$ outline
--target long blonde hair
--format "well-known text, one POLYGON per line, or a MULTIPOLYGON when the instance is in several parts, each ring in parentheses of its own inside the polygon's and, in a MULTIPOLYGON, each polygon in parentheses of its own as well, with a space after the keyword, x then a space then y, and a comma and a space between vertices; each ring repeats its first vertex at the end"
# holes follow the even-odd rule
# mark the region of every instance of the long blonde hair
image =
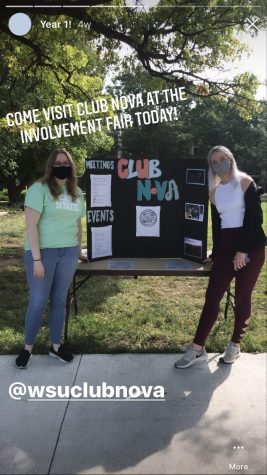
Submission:
POLYGON ((211 148, 208 154, 207 158, 209 166, 208 175, 209 191, 210 195, 215 189, 218 183, 220 183, 220 179, 213 170, 211 164, 211 159, 212 155, 216 152, 220 152, 224 154, 230 161, 231 167, 231 173, 232 179, 236 184, 240 182, 243 177, 247 177, 248 175, 238 169, 237 164, 232 152, 226 147, 221 145, 218 145, 211 148))
POLYGON ((76 174, 73 160, 69 152, 66 149, 63 148, 59 149, 54 149, 50 154, 46 165, 45 172, 43 176, 39 181, 42 183, 47 183, 51 194, 56 200, 63 191, 57 183, 53 174, 53 166, 56 160, 58 154, 62 153, 66 155, 70 163, 71 169, 71 177, 67 178, 66 186, 68 194, 72 196, 72 201, 76 200, 78 196, 77 189, 77 178, 76 174))

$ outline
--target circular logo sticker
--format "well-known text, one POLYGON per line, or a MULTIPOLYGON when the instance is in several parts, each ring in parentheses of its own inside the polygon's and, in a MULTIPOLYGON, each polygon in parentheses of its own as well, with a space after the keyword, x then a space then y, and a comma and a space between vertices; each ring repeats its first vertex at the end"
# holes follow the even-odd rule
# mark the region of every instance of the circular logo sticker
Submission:
POLYGON ((140 221, 143 226, 145 226, 149 227, 155 225, 155 224, 157 221, 157 217, 156 213, 152 210, 151 209, 147 209, 143 211, 142 211, 140 215, 140 221))

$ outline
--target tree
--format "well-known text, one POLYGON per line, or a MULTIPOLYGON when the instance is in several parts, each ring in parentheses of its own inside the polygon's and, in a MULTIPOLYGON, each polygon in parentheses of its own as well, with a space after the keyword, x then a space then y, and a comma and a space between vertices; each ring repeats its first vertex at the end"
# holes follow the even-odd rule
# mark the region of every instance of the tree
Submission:
MULTIPOLYGON (((36 61, 35 53, 26 46, 16 43, 8 36, 4 38, 2 54, 2 81, 0 92, 1 113, 0 124, 0 140, 2 145, 0 152, 0 182, 7 187, 10 201, 13 202, 17 200, 19 192, 27 185, 42 174, 45 161, 52 148, 64 146, 72 151, 79 173, 83 170, 84 158, 100 148, 107 149, 112 146, 113 139, 103 131, 91 135, 60 139, 40 143, 36 142, 26 145, 21 143, 19 133, 20 127, 12 128, 8 127, 5 120, 5 115, 10 112, 21 111, 31 109, 33 104, 36 109, 44 107, 67 103, 75 103, 83 97, 82 89, 86 91, 87 96, 95 97, 101 93, 103 86, 103 80, 110 61, 99 62, 99 54, 95 45, 81 34, 78 38, 73 34, 68 36, 64 30, 55 32, 52 38, 46 31, 42 37, 40 44, 46 52, 47 57, 53 56, 53 63, 48 61, 41 65, 36 61), (64 67, 55 72, 53 65, 59 63, 62 57, 64 53, 64 67), (68 69, 72 69, 72 80, 68 74, 68 69)), ((38 37, 38 31, 34 34, 38 37)))
MULTIPOLYGON (((220 69, 225 61, 239 58, 245 46, 235 36, 236 31, 244 31, 249 23, 249 17, 254 14, 260 19, 262 27, 266 26, 267 8, 266 2, 259 6, 259 2, 255 1, 239 0, 239 8, 235 8, 236 0, 213 0, 204 0, 200 3, 206 8, 198 8, 196 4, 185 3, 179 0, 160 0, 157 6, 148 11, 144 8, 126 7, 128 3, 121 0, 103 1, 87 0, 86 4, 93 8, 63 9, 67 18, 71 18, 76 28, 79 21, 84 21, 90 25, 90 30, 85 33, 92 38, 92 33, 101 48, 113 49, 122 44, 128 45, 136 54, 138 60, 151 76, 158 77, 176 85, 184 86, 188 94, 202 97, 208 95, 224 95, 253 100, 247 93, 248 77, 244 76, 237 77, 230 81, 217 81, 209 79, 204 72, 209 68, 215 68, 220 69), (104 4, 112 8, 100 8, 104 4)), ((34 38, 32 32, 25 37, 14 37, 7 27, 7 19, 9 14, 3 6, 0 12, 0 30, 13 38, 16 42, 24 44, 31 48, 39 64, 45 67, 45 63, 53 58, 48 57, 39 39, 34 38)), ((38 8, 38 15, 43 14, 53 17, 62 14, 62 10, 38 8)), ((64 64, 56 64, 54 69, 55 73, 61 68, 64 64)), ((143 4, 139 0, 138 7, 143 4)), ((73 74, 69 69, 70 78, 73 74)), ((33 10, 33 16, 37 15, 33 10)))
POLYGON ((190 123, 188 124, 194 137, 195 155, 201 157, 205 157, 209 148, 215 145, 222 144, 232 150, 236 158, 241 169, 252 175, 261 176, 261 171, 266 168, 266 156, 264 156, 264 147, 266 150, 266 131, 263 126, 266 115, 266 104, 262 104, 261 108, 253 112, 251 120, 246 120, 240 116, 239 112, 231 101, 214 98, 209 98, 191 111, 190 118, 190 123))
MULTIPOLYGON (((206 73, 209 69, 222 69, 225 61, 239 58, 244 48, 236 36, 236 31, 244 31, 251 13, 260 19, 262 26, 266 25, 267 4, 260 5, 255 1, 239 0, 239 8, 234 8, 235 0, 220 0, 220 8, 216 8, 219 1, 202 0, 203 8, 176 0, 161 0, 158 4, 161 8, 154 7, 147 11, 143 8, 125 7, 127 3, 121 0, 104 1, 86 0, 92 8, 66 8, 62 16, 62 10, 40 8, 30 11, 34 26, 27 36, 14 36, 8 28, 9 10, 0 5, 0 32, 1 36, 0 59, 0 85, 1 121, 0 138, 4 144, 1 155, 2 176, 8 177, 10 195, 17 189, 14 183, 19 174, 22 186, 37 173, 47 151, 46 144, 25 147, 18 143, 18 135, 5 126, 5 114, 11 111, 40 107, 44 104, 54 104, 94 98, 103 93, 103 80, 108 70, 118 61, 117 50, 123 45, 129 46, 133 52, 132 58, 127 60, 135 69, 139 64, 147 74, 147 85, 151 79, 168 85, 183 86, 197 106, 199 98, 226 97, 233 107, 239 108, 244 118, 248 118, 257 107, 254 94, 258 79, 253 75, 244 74, 227 81, 216 81, 209 79, 206 73), (40 20, 49 17, 54 20, 72 19, 72 29, 47 30, 40 28, 40 20), (81 21, 87 24, 88 28, 78 28, 81 21), (115 8, 94 8, 104 4, 115 8), (24 164, 28 163, 27 173, 24 164)), ((155 143, 158 139, 158 153, 166 148, 166 141, 173 143, 171 154, 175 155, 177 146, 185 154, 190 152, 195 136, 182 122, 171 129, 160 124, 150 143, 156 153, 155 143)), ((101 148, 108 149, 112 144, 111 134, 99 133, 89 137, 66 139, 64 145, 71 145, 75 157, 83 156, 101 148)), ((144 134, 144 144, 149 143, 147 130, 144 134)), ((184 119, 191 112, 184 109, 184 119)), ((63 4, 73 4, 67 0, 63 4)), ((53 146, 57 146, 57 141, 53 141, 53 146)), ((126 133, 123 141, 126 145, 126 133)), ((128 141, 132 139, 129 133, 128 141)))
MULTIPOLYGON (((208 151, 212 146, 220 144, 227 146, 233 151, 238 161, 240 168, 256 177, 264 185, 263 173, 266 167, 267 134, 265 129, 267 109, 266 102, 243 110, 243 103, 238 108, 234 99, 216 96, 212 97, 193 99, 177 104, 180 111, 178 121, 163 123, 129 129, 122 132, 120 138, 124 153, 136 155, 163 159, 168 158, 178 159, 183 158, 206 158, 208 151)), ((154 90, 163 88, 167 85, 160 79, 156 78, 149 82, 149 75, 140 66, 135 68, 132 63, 129 69, 125 63, 122 73, 118 74, 115 88, 110 89, 110 93, 117 93, 119 89, 123 95, 131 91, 154 90)), ((250 94, 255 95, 255 88, 251 86, 250 94)))

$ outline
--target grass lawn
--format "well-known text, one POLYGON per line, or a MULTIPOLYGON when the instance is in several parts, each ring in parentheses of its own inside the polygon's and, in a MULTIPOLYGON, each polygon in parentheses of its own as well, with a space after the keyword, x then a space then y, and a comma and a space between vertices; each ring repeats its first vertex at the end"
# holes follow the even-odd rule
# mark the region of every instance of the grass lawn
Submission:
MULTIPOLYGON (((70 318, 69 333, 70 343, 73 349, 85 353, 142 352, 180 352, 193 337, 203 304, 207 278, 179 277, 139 277, 138 279, 121 277, 93 277, 78 292, 79 316, 70 318)), ((24 213, 18 208, 12 210, 8 207, 0 206, 0 281, 1 295, 0 318, 0 353, 17 353, 23 343, 24 316, 28 299, 26 279, 23 264, 24 213)), ((266 266, 262 271, 253 295, 253 317, 249 330, 243 340, 243 351, 252 352, 262 352, 267 350, 266 337, 266 266)), ((217 352, 223 351, 231 336, 233 324, 233 312, 229 310, 227 322, 223 317, 224 300, 219 317, 208 339, 206 347, 208 351, 217 352)), ((35 345, 35 353, 47 353, 49 337, 47 314, 45 317, 35 345)), ((267 202, 263 206, 266 227, 267 202)), ((209 227, 208 248, 211 248, 211 233, 209 227)), ((86 243, 84 221, 84 244, 86 243)))

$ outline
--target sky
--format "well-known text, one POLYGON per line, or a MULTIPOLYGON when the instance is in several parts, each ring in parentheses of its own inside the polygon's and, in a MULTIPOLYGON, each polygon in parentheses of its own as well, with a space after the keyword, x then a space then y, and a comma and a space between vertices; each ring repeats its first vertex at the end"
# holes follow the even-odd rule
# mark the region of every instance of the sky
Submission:
POLYGON ((207 70, 205 76, 210 79, 217 80, 231 79, 235 76, 245 72, 252 72, 257 76, 262 84, 260 85, 256 94, 256 100, 267 100, 267 89, 265 84, 267 77, 267 31, 259 31, 257 37, 253 37, 248 33, 244 33, 237 35, 239 40, 247 44, 250 51, 242 55, 242 59, 237 61, 225 62, 224 65, 224 71, 211 70, 207 70))
MULTIPOLYGON (((241 62, 234 63, 234 67, 237 73, 248 71, 253 72, 262 82, 266 82, 267 78, 267 31, 259 31, 258 36, 253 38, 249 33, 245 33, 241 35, 242 40, 248 44, 252 51, 251 51, 250 55, 244 54, 241 62)), ((267 95, 266 84, 259 87, 257 94, 257 99, 263 99, 267 100, 267 95)))

